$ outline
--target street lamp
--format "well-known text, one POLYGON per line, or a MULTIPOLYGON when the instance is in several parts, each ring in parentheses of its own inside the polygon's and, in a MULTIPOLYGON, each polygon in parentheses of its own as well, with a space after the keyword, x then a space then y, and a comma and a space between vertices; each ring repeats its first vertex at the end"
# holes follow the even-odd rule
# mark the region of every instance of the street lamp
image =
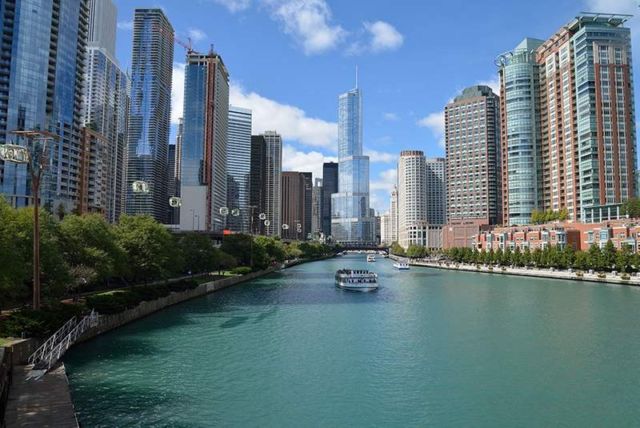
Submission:
POLYGON ((0 160, 11 163, 27 165, 31 178, 31 188, 34 202, 33 237, 33 309, 37 310, 40 309, 40 296, 41 292, 40 275, 40 231, 39 208, 40 185, 43 173, 48 164, 48 142, 59 137, 54 134, 46 131, 32 130, 19 130, 11 132, 17 136, 26 138, 27 142, 26 146, 7 144, 0 146, 0 160))

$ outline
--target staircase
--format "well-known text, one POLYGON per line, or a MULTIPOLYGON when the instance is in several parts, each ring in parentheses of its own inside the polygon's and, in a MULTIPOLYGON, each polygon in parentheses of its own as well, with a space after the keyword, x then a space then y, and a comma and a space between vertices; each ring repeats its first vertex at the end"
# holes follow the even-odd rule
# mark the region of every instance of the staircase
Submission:
POLYGON ((29 357, 28 361, 34 370, 48 371, 77 340, 80 337, 89 329, 97 325, 99 317, 98 313, 92 310, 90 314, 85 316, 79 320, 75 316, 68 321, 46 341, 29 357))

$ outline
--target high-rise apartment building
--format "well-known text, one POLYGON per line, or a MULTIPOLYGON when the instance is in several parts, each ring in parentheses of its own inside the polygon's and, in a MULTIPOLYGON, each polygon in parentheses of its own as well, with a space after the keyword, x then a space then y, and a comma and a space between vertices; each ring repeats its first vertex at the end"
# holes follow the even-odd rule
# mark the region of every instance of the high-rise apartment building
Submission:
POLYGON ((129 78, 120 67, 114 55, 117 11, 111 0, 91 0, 89 18, 89 39, 87 53, 87 65, 85 69, 83 99, 83 124, 87 129, 83 134, 80 175, 79 212, 101 212, 109 222, 116 222, 123 210, 125 183, 125 154, 127 142, 127 130, 129 107, 129 78))
POLYGON ((357 87, 339 96, 338 133, 339 185, 338 193, 332 195, 332 237, 334 241, 347 244, 373 243, 373 220, 369 215, 369 157, 363 155, 362 110, 361 90, 357 87))
POLYGON ((338 182, 339 178, 338 169, 338 163, 333 162, 323 163, 323 176, 322 199, 322 232, 325 238, 331 237, 331 217, 332 207, 331 202, 333 194, 338 192, 338 182))
POLYGON ((229 216, 221 208, 227 208, 227 155, 229 108, 229 75, 221 57, 211 50, 207 55, 191 51, 187 55, 187 62, 185 66, 184 126, 183 131, 181 171, 181 196, 182 202, 180 220, 180 230, 203 230, 221 232, 225 227, 229 216))
POLYGON ((173 28, 161 9, 136 9, 134 16, 133 43, 131 69, 131 98, 129 118, 127 157, 126 206, 127 215, 144 214, 150 215, 160 222, 166 222, 168 199, 168 148, 169 142, 174 33, 173 28), (146 182, 149 192, 135 192, 133 184, 137 181, 146 182))
POLYGON ((273 236, 280 236, 282 221, 281 209, 282 197, 281 189, 282 163, 282 136, 275 131, 265 131, 263 135, 265 143, 265 213, 268 224, 263 226, 265 234, 273 236))
POLYGON ((227 157, 227 206, 232 213, 239 209, 239 215, 229 215, 227 222, 227 228, 235 232, 248 233, 250 228, 250 203, 251 159, 248 155, 251 151, 252 110, 230 106, 228 124, 227 157))
POLYGON ((266 148, 267 144, 263 135, 251 135, 250 175, 250 229, 252 234, 265 234, 265 228, 264 223, 259 218, 260 214, 264 213, 266 219, 266 195, 267 191, 266 184, 266 165, 267 161, 266 148))
MULTIPOLYGON (((15 130, 43 129, 59 136, 49 144, 50 161, 41 185, 40 202, 55 212, 70 211, 77 206, 80 187, 79 173, 82 118, 82 90, 88 34, 88 0, 67 0, 34 2, 15 0, 3 0, 0 4, 0 31, 2 38, 0 45, 0 138, 0 144, 11 142, 25 146, 27 142, 10 133, 15 130)), ((0 162, 0 193, 14 206, 21 207, 34 203, 30 179, 26 165, 0 162)))
POLYGON ((542 208, 543 184, 540 115, 540 69, 534 54, 544 41, 526 37, 515 49, 500 56, 496 62, 499 68, 501 86, 500 103, 501 124, 502 202, 503 224, 522 225, 531 223, 531 213, 542 208))
POLYGON ((446 162, 444 158, 426 158, 425 161, 427 210, 426 219, 429 224, 436 225, 442 225, 446 223, 446 162))
POLYGON ((386 213, 380 216, 380 228, 381 244, 384 245, 390 246, 393 242, 391 235, 391 217, 389 213, 386 213))
POLYGON ((419 228, 426 224, 427 212, 426 162, 423 151, 413 150, 406 150, 401 152, 398 164, 398 174, 397 178, 398 186, 398 210, 399 244, 406 249, 411 243, 418 243, 416 233, 419 233, 419 228))
POLYGON ((398 190, 396 185, 390 194, 390 235, 391 243, 397 243, 399 239, 398 230, 399 230, 398 221, 398 190))
POLYGON ((312 198, 311 173, 298 172, 292 171, 286 171, 281 174, 282 180, 282 226, 286 225, 281 233, 282 239, 301 240, 305 240, 311 232, 311 202, 312 198))
POLYGON ((567 211, 569 219, 589 222, 600 219, 603 211, 616 211, 624 201, 635 195, 636 142, 630 30, 623 25, 629 16, 620 15, 582 13, 544 42, 527 38, 512 52, 499 56, 503 100, 502 125, 503 180, 504 194, 504 222, 510 224, 525 224, 529 222, 532 209, 567 211))
POLYGON ((447 180, 447 212, 448 222, 470 222, 474 224, 498 224, 501 220, 501 200, 499 133, 499 98, 488 86, 475 86, 464 89, 445 109, 445 129, 447 180))
POLYGON ((322 230, 322 202, 323 180, 320 178, 315 178, 312 193, 311 225, 311 233, 313 238, 317 238, 321 236, 322 230))

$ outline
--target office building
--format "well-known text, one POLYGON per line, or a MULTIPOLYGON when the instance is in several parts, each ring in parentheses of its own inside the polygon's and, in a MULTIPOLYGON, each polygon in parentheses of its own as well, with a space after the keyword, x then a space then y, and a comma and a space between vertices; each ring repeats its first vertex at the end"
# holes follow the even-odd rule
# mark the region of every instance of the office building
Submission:
POLYGON ((425 161, 427 210, 426 219, 429 224, 436 225, 442 225, 446 223, 446 162, 444 158, 426 158, 425 161))
POLYGON ((275 131, 267 131, 262 134, 265 142, 265 211, 267 224, 264 224, 264 234, 272 236, 280 236, 282 221, 281 211, 282 195, 281 191, 282 161, 282 137, 275 131))
POLYGON ((314 239, 320 238, 322 235, 322 202, 323 180, 320 178, 315 178, 312 193, 311 226, 311 234, 314 239))
POLYGON ((394 186, 390 196, 390 231, 389 235, 392 243, 397 243, 399 239, 398 232, 398 193, 397 186, 394 186))
POLYGON ((87 67, 85 68, 83 96, 83 124, 87 129, 83 133, 80 175, 82 181, 80 187, 78 213, 98 212, 103 214, 108 221, 117 222, 124 208, 123 203, 125 196, 125 157, 129 108, 129 89, 130 83, 127 75, 120 67, 114 55, 117 11, 111 0, 91 0, 89 18, 89 39, 87 53, 87 67))
POLYGON ((369 157, 363 155, 362 110, 362 101, 361 92, 356 84, 355 88, 339 96, 338 133, 339 184, 338 193, 332 195, 332 237, 334 241, 349 245, 355 245, 373 242, 373 220, 369 215, 369 157))
POLYGON ((266 141, 263 135, 251 135, 250 173, 250 229, 252 234, 265 234, 265 227, 263 222, 259 218, 261 213, 265 214, 266 219, 266 195, 267 191, 266 184, 266 141))
MULTIPOLYGON (((0 50, 0 144, 10 143, 27 145, 26 139, 10 134, 15 130, 45 130, 59 136, 48 145, 51 160, 44 175, 40 190, 40 203, 54 212, 69 212, 77 207, 80 184, 79 172, 82 119, 82 88, 85 69, 88 32, 88 0, 61 0, 54 2, 31 2, 16 0, 3 0, 0 4, 0 30, 2 37, 0 50)), ((0 161, 0 192, 13 206, 23 207, 34 203, 27 165, 0 161)))
POLYGON ((134 16, 133 41, 131 68, 131 98, 129 118, 127 156, 126 211, 129 215, 146 214, 163 223, 167 221, 168 189, 168 151, 170 127, 171 93, 174 38, 173 28, 161 9, 136 9, 134 16), (136 192, 133 185, 137 180, 147 184, 149 192, 136 192))
POLYGON ((252 110, 231 106, 229 107, 227 153, 227 206, 232 214, 227 219, 227 229, 236 232, 249 233, 250 225, 250 207, 251 156, 247 156, 251 151, 252 110))
POLYGON ((338 192, 338 182, 339 178, 338 171, 338 163, 333 162, 323 163, 323 176, 322 199, 322 232, 327 240, 327 238, 331 237, 331 217, 332 207, 331 203, 333 194, 338 192))
POLYGON ((540 88, 540 67, 536 60, 535 53, 544 41, 526 37, 515 49, 499 56, 496 62, 498 66, 501 86, 500 101, 501 128, 502 202, 503 224, 518 225, 530 224, 532 211, 542 209, 543 184, 541 138, 541 124, 539 100, 540 88))
POLYGON ((389 213, 386 213, 380 216, 380 243, 386 246, 390 246, 393 242, 391 235, 391 217, 389 213))
POLYGON ((311 202, 312 196, 311 173, 298 172, 292 171, 286 171, 281 174, 282 180, 282 207, 281 211, 283 228, 281 233, 282 239, 297 240, 303 240, 307 239, 311 229, 311 202))
POLYGON ((229 108, 229 74, 220 56, 212 50, 206 54, 190 51, 187 55, 187 62, 185 66, 184 115, 184 123, 182 140, 181 181, 181 201, 180 230, 200 230, 221 232, 225 229, 229 214, 222 210, 227 204, 227 155, 229 108))

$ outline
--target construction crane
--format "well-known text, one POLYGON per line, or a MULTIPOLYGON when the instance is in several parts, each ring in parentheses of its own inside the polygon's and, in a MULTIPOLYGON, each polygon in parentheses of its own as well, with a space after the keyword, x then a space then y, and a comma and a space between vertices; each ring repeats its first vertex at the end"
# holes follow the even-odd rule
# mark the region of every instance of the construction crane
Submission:
POLYGON ((188 55, 196 51, 194 51, 191 38, 189 37, 186 42, 177 37, 174 32, 168 32, 162 27, 158 25, 153 25, 153 29, 164 34, 168 34, 174 41, 185 49, 188 55))

